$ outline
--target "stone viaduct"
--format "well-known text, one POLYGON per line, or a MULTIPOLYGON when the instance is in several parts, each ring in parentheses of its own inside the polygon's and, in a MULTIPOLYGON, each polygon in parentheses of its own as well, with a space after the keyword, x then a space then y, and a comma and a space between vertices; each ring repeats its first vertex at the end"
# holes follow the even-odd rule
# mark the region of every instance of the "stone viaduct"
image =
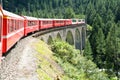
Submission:
POLYGON ((75 48, 80 50, 84 49, 85 45, 86 33, 86 24, 81 24, 77 25, 74 25, 62 27, 62 29, 55 30, 44 34, 38 37, 40 38, 40 39, 49 44, 51 41, 52 40, 56 38, 58 38, 62 40, 67 42, 72 45, 76 47, 75 48))

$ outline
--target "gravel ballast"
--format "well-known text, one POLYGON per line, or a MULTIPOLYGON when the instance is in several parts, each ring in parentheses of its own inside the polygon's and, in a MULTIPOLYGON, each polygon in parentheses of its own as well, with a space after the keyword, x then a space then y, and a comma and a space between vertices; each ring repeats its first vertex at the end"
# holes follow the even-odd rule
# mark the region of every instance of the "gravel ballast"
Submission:
POLYGON ((0 66, 0 80, 38 80, 36 70, 37 69, 36 64, 36 59, 34 55, 37 53, 32 47, 31 43, 35 42, 38 40, 30 36, 25 38, 24 38, 19 41, 15 46, 15 47, 11 49, 8 53, 8 54, 4 60, 3 60, 1 65, 0 66))

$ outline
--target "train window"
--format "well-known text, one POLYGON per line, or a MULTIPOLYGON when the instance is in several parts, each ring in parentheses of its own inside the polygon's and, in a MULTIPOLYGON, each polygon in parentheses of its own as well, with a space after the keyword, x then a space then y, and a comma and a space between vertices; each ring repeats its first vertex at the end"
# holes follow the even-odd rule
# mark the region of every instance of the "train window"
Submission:
POLYGON ((20 19, 19 28, 22 28, 23 26, 23 21, 21 20, 20 19))
POLYGON ((8 27, 8 34, 10 32, 11 26, 11 20, 8 20, 8 24, 9 22, 8 27))
POLYGON ((29 27, 33 25, 35 23, 32 21, 28 21, 28 25, 29 27))
POLYGON ((51 24, 51 21, 43 21, 43 24, 51 24))
POLYGON ((11 23, 12 24, 11 29, 11 33, 14 29, 14 20, 12 20, 11 23))
POLYGON ((25 25, 22 23, 25 23, 21 20, 20 19, 20 23, 19 27, 21 28, 25 25))
POLYGON ((13 32, 15 29, 15 20, 13 20, 13 27, 12 25, 13 28, 13 32))
MULTIPOLYGON (((28 26, 31 27, 29 26, 34 26, 38 24, 36 20, 32 21, 28 21, 28 26)), ((43 24, 46 24, 46 22, 43 22, 43 24)))
POLYGON ((75 18, 74 20, 73 18, 72 22, 76 22, 75 18))
POLYGON ((10 24, 9 25, 9 32, 12 32, 12 28, 13 24, 12 26, 12 20, 9 20, 10 24))
POLYGON ((48 24, 48 21, 43 21, 43 25, 44 25, 48 24))
POLYGON ((9 32, 12 32, 13 20, 9 20, 10 23, 9 28, 9 32))
POLYGON ((17 29, 19 29, 19 21, 21 20, 18 20, 17 23, 17 29))
POLYGON ((19 26, 20 29, 22 26, 22 21, 20 21, 19 26))
POLYGON ((81 22, 81 20, 78 20, 78 22, 81 22))
POLYGON ((14 30, 17 30, 17 20, 15 20, 15 23, 14 30))
POLYGON ((35 20, 34 25, 37 25, 37 22, 35 20))
POLYGON ((83 22, 85 22, 84 18, 82 21, 83 22))
POLYGON ((8 33, 12 32, 12 20, 9 19, 8 22, 8 33))
POLYGON ((22 23, 24 23, 21 19, 19 23, 19 25, 20 23, 19 28, 21 28, 25 25, 22 23))
POLYGON ((28 21, 28 26, 30 26, 30 21, 28 21))
POLYGON ((21 20, 17 20, 17 29, 19 29, 19 21, 21 20))

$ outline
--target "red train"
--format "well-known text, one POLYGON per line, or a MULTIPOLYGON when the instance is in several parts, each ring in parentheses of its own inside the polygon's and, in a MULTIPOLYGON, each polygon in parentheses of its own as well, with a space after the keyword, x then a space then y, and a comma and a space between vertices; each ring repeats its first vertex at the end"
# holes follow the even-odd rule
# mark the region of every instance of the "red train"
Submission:
POLYGON ((14 44, 24 36, 27 36, 27 34, 33 32, 38 31, 42 29, 47 29, 57 27, 61 27, 65 26, 64 27, 68 25, 77 24, 85 23, 84 19, 72 19, 74 20, 70 19, 44 19, 32 17, 26 16, 22 16, 9 12, 5 10, 3 10, 0 6, 0 60, 1 62, 2 55, 6 53, 14 44))

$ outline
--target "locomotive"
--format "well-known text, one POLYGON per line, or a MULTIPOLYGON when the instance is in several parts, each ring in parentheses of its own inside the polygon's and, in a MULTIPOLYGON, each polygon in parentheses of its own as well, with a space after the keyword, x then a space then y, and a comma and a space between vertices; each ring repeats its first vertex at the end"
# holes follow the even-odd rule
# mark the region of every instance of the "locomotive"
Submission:
POLYGON ((22 37, 27 36, 28 33, 33 33, 33 32, 45 29, 47 29, 59 27, 63 27, 74 24, 78 24, 85 23, 85 20, 83 19, 51 19, 43 18, 39 18, 28 16, 21 16, 5 10, 0 7, 0 60, 1 62, 2 55, 6 53, 14 44, 15 46, 15 43, 19 41, 22 37))

